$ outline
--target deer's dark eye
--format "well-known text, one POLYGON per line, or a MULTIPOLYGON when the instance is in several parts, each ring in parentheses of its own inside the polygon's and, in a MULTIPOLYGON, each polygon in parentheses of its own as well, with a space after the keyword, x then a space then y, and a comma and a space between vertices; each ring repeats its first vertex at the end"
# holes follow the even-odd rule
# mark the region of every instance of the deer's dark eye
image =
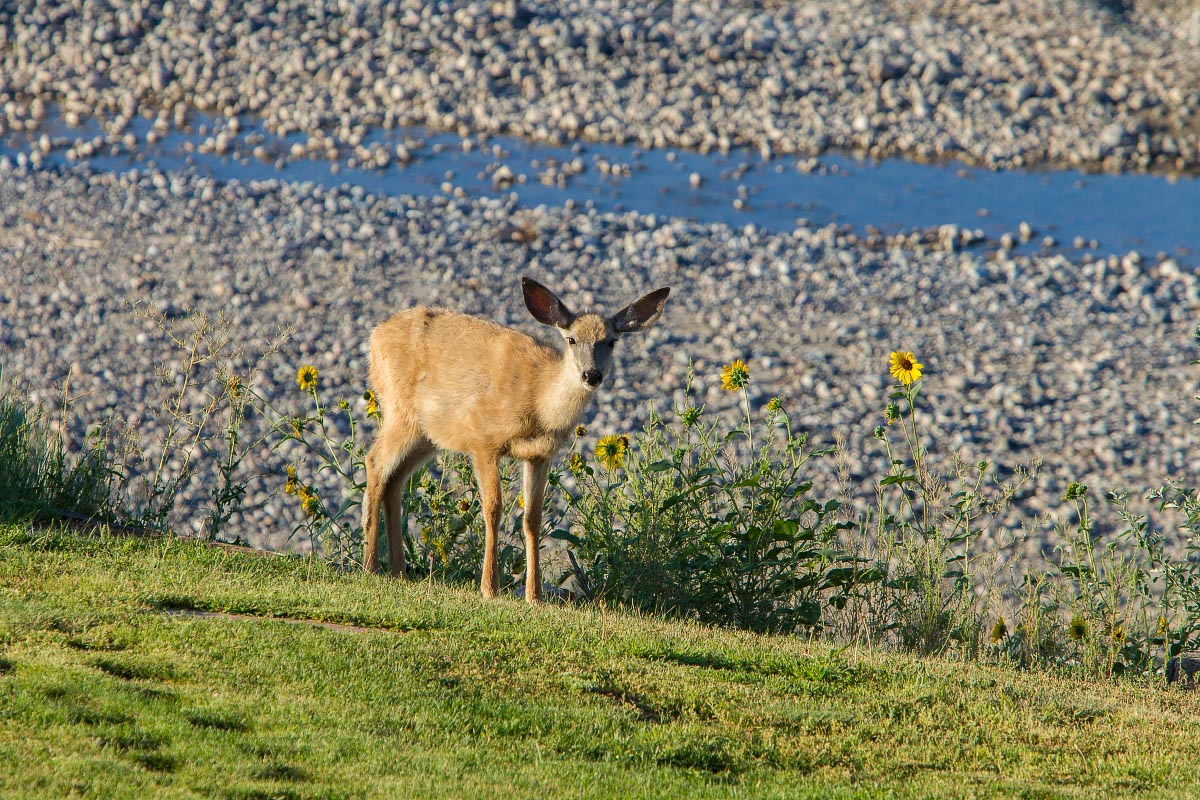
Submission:
POLYGON ((569 345, 574 345, 577 343, 576 342, 575 338, 571 337, 567 337, 567 341, 569 345))

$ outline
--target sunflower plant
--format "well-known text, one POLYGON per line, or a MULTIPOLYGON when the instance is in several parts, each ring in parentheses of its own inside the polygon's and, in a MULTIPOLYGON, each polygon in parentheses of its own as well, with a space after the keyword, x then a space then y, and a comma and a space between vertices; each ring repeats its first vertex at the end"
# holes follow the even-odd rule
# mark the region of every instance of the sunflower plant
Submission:
POLYGON ((830 608, 844 606, 847 596, 872 579, 872 570, 844 550, 838 500, 817 501, 807 474, 810 460, 828 455, 830 450, 809 449, 806 435, 795 433, 782 400, 773 397, 757 415, 751 412, 747 390, 751 372, 740 358, 725 366, 718 378, 725 391, 742 393, 743 416, 730 430, 726 419, 708 418, 692 399, 695 376, 689 369, 684 402, 666 419, 652 408, 644 430, 629 438, 612 433, 598 440, 592 461, 573 451, 566 460, 574 488, 566 494, 567 510, 553 536, 567 543, 582 564, 576 577, 600 600, 714 623, 764 631, 794 631, 821 626, 830 608))
POLYGON ((1117 537, 1100 546, 1088 504, 1088 491, 1085 485, 1071 482, 1062 499, 1072 507, 1074 524, 1065 521, 1056 524, 1054 567, 1057 572, 1059 594, 1065 594, 1063 605, 1072 613, 1067 629, 1075 661, 1090 674, 1107 677, 1126 673, 1145 672, 1152 664, 1149 642, 1145 632, 1152 628, 1154 602, 1149 572, 1137 555, 1122 551, 1117 537))
POLYGON ((989 480, 990 462, 969 464, 954 456, 945 469, 934 468, 923 440, 920 398, 926 369, 912 351, 896 350, 888 356, 888 372, 896 381, 884 407, 883 424, 875 428, 875 438, 882 443, 887 462, 886 474, 876 482, 875 508, 859 520, 860 540, 872 542, 876 561, 887 578, 865 611, 873 633, 894 637, 900 644, 921 652, 940 652, 957 646, 979 653, 989 642, 988 586, 978 593, 978 559, 995 557, 997 544, 982 552, 977 548, 991 525, 1037 469, 1016 468, 1013 482, 989 480))
POLYGON ((1155 623, 1146 625, 1145 610, 1133 628, 1136 633, 1130 642, 1148 653, 1161 651, 1164 663, 1184 651, 1196 649, 1200 644, 1200 490, 1175 481, 1155 488, 1147 498, 1157 503, 1159 513, 1165 520, 1175 520, 1175 530, 1165 533, 1151 525, 1146 515, 1133 512, 1128 493, 1115 491, 1109 494, 1108 502, 1116 508, 1125 526, 1118 538, 1136 548, 1145 571, 1145 578, 1157 603, 1155 623))
MULTIPOLYGON (((327 560, 346 565, 359 563, 361 556, 361 527, 358 512, 365 487, 365 446, 359 441, 361 421, 349 400, 342 399, 330 403, 323 399, 319 368, 304 363, 296 370, 296 386, 308 407, 300 414, 285 412, 265 396, 251 388, 247 390, 254 408, 268 421, 271 430, 270 451, 277 451, 286 444, 298 445, 308 456, 300 465, 288 464, 284 474, 284 493, 294 498, 303 513, 302 520, 292 531, 292 538, 305 533, 314 553, 320 552, 327 560)), ((366 392, 367 416, 378 416, 373 394, 366 392)))

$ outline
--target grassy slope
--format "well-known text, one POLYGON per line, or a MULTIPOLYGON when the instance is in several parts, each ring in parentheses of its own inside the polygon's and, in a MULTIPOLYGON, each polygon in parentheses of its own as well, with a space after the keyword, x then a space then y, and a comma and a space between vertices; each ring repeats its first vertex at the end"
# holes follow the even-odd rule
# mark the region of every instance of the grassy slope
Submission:
POLYGON ((189 543, 99 539, 0 527, 0 796, 5 797, 617 797, 994 797, 1188 796, 1200 790, 1200 694, 1083 682, 989 666, 835 651, 826 645, 712 630, 592 609, 526 607, 516 601, 484 602, 471 593, 334 572, 298 559, 235 555, 189 543), (323 620, 382 628, 361 633, 265 619, 203 617, 166 611, 183 608, 323 620))

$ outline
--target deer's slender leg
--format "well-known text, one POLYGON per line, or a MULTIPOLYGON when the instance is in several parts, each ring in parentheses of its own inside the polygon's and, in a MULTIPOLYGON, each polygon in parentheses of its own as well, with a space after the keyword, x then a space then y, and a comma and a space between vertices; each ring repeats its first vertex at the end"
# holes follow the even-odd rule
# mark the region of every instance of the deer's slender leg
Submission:
MULTIPOLYGON (((427 450, 431 445, 419 432, 396 423, 381 430, 365 459, 367 482, 363 506, 364 553, 363 565, 366 571, 380 572, 380 565, 378 547, 380 510, 392 479, 403 466, 407 464, 414 452, 427 450)), ((401 574, 403 570, 403 550, 398 571, 393 558, 392 574, 401 574)), ((389 543, 391 534, 389 529, 389 543)))
POLYGON ((523 524, 526 546, 526 600, 530 603, 539 603, 542 599, 540 563, 540 537, 542 524, 543 504, 550 461, 527 461, 524 466, 523 475, 523 490, 525 501, 523 524))
POLYGON ((474 469, 479 485, 486 529, 484 558, 481 582, 481 589, 483 596, 489 598, 496 597, 499 592, 498 563, 498 535, 501 522, 502 506, 498 458, 495 454, 485 453, 478 453, 473 456, 474 469))
POLYGON ((434 446, 425 439, 416 444, 404 458, 388 480, 383 499, 389 558, 389 571, 392 576, 401 577, 405 575, 405 543, 403 527, 403 494, 408 480, 435 452, 434 446))
POLYGON ((364 554, 363 563, 366 571, 377 574, 380 570, 378 546, 379 513, 384 489, 384 476, 378 451, 381 441, 377 441, 368 452, 365 460, 367 476, 363 506, 364 554))

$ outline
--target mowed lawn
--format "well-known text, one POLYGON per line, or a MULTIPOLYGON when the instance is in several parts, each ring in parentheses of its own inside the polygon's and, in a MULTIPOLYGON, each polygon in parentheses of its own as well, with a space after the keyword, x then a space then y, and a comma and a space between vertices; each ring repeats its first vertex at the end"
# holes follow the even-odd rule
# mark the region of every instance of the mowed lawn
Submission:
POLYGON ((1093 682, 995 665, 967 664, 704 628, 591 607, 527 607, 516 599, 486 602, 470 591, 337 572, 305 559, 232 553, 190 542, 128 539, 0 525, 0 797, 229 798, 1027 797, 1200 797, 1200 694, 1123 682, 1093 682))

